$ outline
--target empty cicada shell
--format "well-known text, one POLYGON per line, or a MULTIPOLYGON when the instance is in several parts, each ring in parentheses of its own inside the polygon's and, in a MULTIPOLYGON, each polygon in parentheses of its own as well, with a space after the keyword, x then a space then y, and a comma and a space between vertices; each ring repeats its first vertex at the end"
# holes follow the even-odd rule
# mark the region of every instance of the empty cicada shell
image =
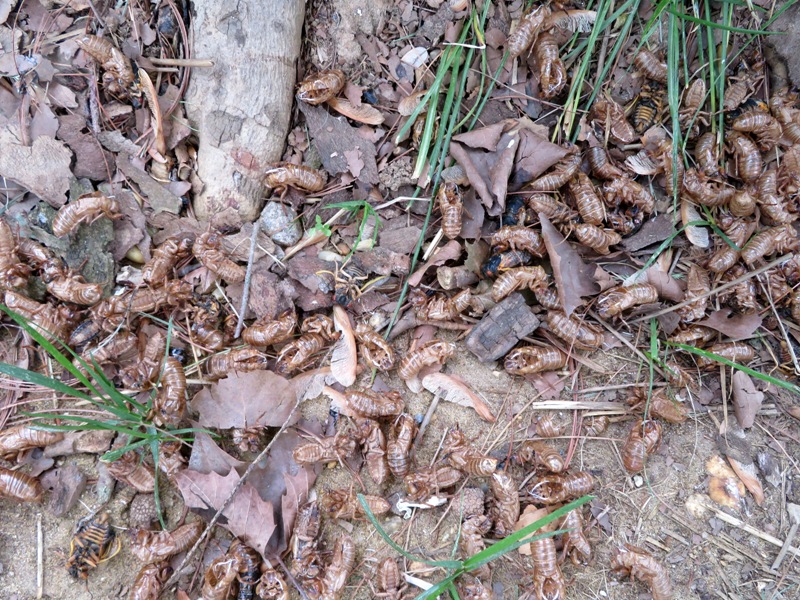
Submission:
POLYGON ((439 464, 433 466, 420 469, 413 471, 404 477, 404 486, 408 495, 408 499, 413 502, 421 502, 437 494, 440 490, 452 487, 463 478, 462 472, 448 465, 439 464))
POLYGON ((624 172, 610 161, 607 151, 603 148, 598 146, 587 148, 586 154, 592 173, 596 177, 603 180, 611 180, 624 177, 624 172))
POLYGON ((167 239, 153 251, 151 260, 146 263, 142 269, 142 278, 145 283, 156 285, 164 282, 172 277, 175 266, 182 260, 188 257, 191 252, 193 242, 191 237, 187 236, 175 236, 167 239))
POLYGON ((653 52, 643 48, 637 54, 634 59, 634 66, 648 78, 666 84, 667 82, 667 65, 657 58, 653 52))
MULTIPOLYGON (((530 543, 531 557, 534 565, 532 589, 528 595, 524 596, 524 600, 551 598, 566 598, 566 581, 560 567, 554 539, 551 535, 536 540, 530 543)), ((555 521, 537 531, 541 532, 551 532, 555 530, 555 521)))
POLYGON ((122 95, 131 87, 135 80, 133 68, 129 59, 109 40, 92 35, 85 35, 77 41, 78 46, 100 64, 105 71, 103 78, 104 86, 109 93, 116 95, 122 95))
POLYGON ((11 470, 0 466, 0 497, 3 497, 21 502, 38 502, 44 493, 44 489, 38 479, 27 474, 11 470))
POLYGON ((393 368, 395 360, 395 354, 391 345, 379 334, 366 323, 359 323, 355 329, 355 336, 359 343, 363 358, 369 367, 385 372, 393 368))
POLYGON ((686 170, 682 183, 682 189, 684 193, 698 204, 705 206, 714 207, 726 205, 733 199, 737 191, 734 187, 709 181, 707 177, 696 169, 692 168, 686 170))
POLYGON ((56 258, 45 263, 42 268, 41 278, 50 294, 62 301, 88 306, 98 303, 102 297, 103 286, 96 283, 87 283, 82 276, 73 272, 56 258))
POLYGON ((262 573, 255 591, 257 597, 266 600, 289 600, 289 588, 281 573, 271 568, 267 568, 262 573))
POLYGON ((679 120, 681 125, 689 130, 690 137, 697 137, 701 124, 707 126, 708 122, 707 113, 702 112, 702 108, 705 103, 707 89, 705 80, 701 77, 693 81, 691 85, 685 90, 679 112, 679 120))
POLYGON ((137 575, 131 588, 130 600, 157 600, 160 596, 162 587, 174 571, 167 560, 143 566, 137 575))
POLYGON ((567 184, 568 189, 584 223, 596 225, 601 225, 605 219, 605 207, 594 185, 588 177, 581 171, 577 171, 574 177, 567 184))
POLYGON ((186 378, 183 366, 177 358, 169 355, 164 362, 161 382, 162 388, 153 401, 151 416, 153 422, 160 426, 169 425, 176 426, 183 417, 186 407, 186 378))
POLYGON ((606 229, 587 223, 580 223, 573 226, 572 230, 579 241, 584 245, 592 249, 599 254, 606 255, 610 253, 610 246, 619 244, 622 240, 620 234, 613 230, 606 229))
POLYGON ((697 299, 681 308, 677 311, 681 318, 685 322, 690 322, 699 320, 704 317, 709 300, 708 293, 711 289, 710 279, 707 271, 692 263, 686 278, 687 286, 685 300, 697 299))
MULTIPOLYGON (((710 353, 719 356, 732 362, 745 364, 755 359, 755 351, 752 346, 741 342, 726 342, 712 345, 706 350, 710 353)), ((721 363, 711 358, 700 356, 697 361, 699 366, 703 368, 709 368, 717 366, 721 363)))
POLYGON ((608 132, 610 138, 618 143, 625 144, 633 144, 638 138, 634 129, 625 117, 625 109, 609 97, 601 97, 596 100, 592 107, 590 114, 591 120, 608 132))
POLYGON ((584 424, 583 432, 586 437, 595 437, 599 436, 607 430, 610 423, 609 417, 602 415, 598 416, 590 417, 584 424))
POLYGON ((493 284, 491 290, 491 294, 493 302, 499 302, 513 292, 519 289, 528 289, 534 291, 547 287, 548 283, 548 278, 547 274, 543 268, 538 266, 522 267, 507 270, 498 277, 493 284))
POLYGON ((529 48, 533 42, 537 34, 542 28, 546 19, 551 13, 549 6, 545 5, 534 5, 531 9, 526 12, 520 19, 515 30, 508 36, 506 47, 512 59, 519 56, 529 48))
POLYGON ((623 446, 621 451, 623 466, 629 473, 636 473, 643 470, 647 456, 656 451, 661 441, 662 427, 660 423, 654 420, 637 419, 634 423, 623 446))
POLYGON ((346 534, 340 534, 336 540, 331 561, 326 569, 322 580, 323 598, 330 598, 334 599, 340 597, 339 593, 344 587, 355 563, 355 556, 356 548, 355 544, 350 536, 346 534))
MULTIPOLYGON (((21 263, 17 251, 17 244, 11 228, 4 220, 0 219, 0 286, 6 288, 13 288, 26 286, 27 281, 27 277, 30 271, 29 267, 21 263)), ((31 244, 34 244, 46 252, 44 248, 33 242, 25 240, 31 244)), ((25 254, 21 255, 25 258, 25 254)))
POLYGON ((550 33, 546 31, 539 34, 534 45, 533 53, 539 72, 539 84, 542 98, 551 99, 559 95, 567 82, 567 72, 563 61, 559 55, 559 46, 555 37, 550 33))
POLYGON ((531 427, 528 434, 534 434, 539 437, 546 438, 552 438, 564 435, 569 425, 567 421, 561 413, 548 413, 540 415, 533 415, 531 422, 531 427))
POLYGON ((58 237, 62 237, 72 232, 81 223, 92 223, 104 216, 111 220, 122 218, 119 202, 113 198, 109 198, 98 193, 93 193, 82 196, 60 208, 52 223, 52 233, 58 237))
POLYGON ((303 191, 312 193, 321 191, 324 187, 326 183, 326 179, 322 172, 302 165, 297 165, 286 162, 278 162, 268 168, 265 173, 265 182, 267 186, 279 192, 285 191, 289 187, 293 187, 303 191))
POLYGON ((262 319, 256 321, 250 326, 245 328, 242 332, 242 340, 249 345, 257 347, 266 347, 286 341, 292 337, 297 326, 297 316, 295 310, 288 310, 275 320, 262 319))
POLYGON ((710 132, 706 132, 699 137, 695 145, 694 155, 699 169, 708 177, 719 177, 721 174, 715 133, 710 132))
POLYGON ((524 375, 537 373, 545 371, 553 371, 563 368, 566 364, 567 358, 565 354, 554 348, 549 348, 533 346, 527 346, 514 349, 505 356, 504 363, 504 368, 509 374, 516 375, 524 375))
POLYGON ((624 544, 611 559, 611 568, 614 573, 624 576, 629 576, 633 579, 637 579, 648 584, 651 589, 653 600, 670 600, 674 597, 669 576, 665 568, 649 553, 643 549, 634 546, 630 544, 624 544))
POLYGON ((535 230, 522 226, 504 226, 492 235, 491 242, 496 250, 506 250, 506 249, 527 251, 540 258, 545 256, 547 252, 542 236, 535 230))
POLYGON ((405 406, 405 402, 399 392, 394 391, 383 393, 376 392, 366 389, 361 390, 357 389, 349 389, 346 393, 346 402, 350 409, 362 416, 374 419, 376 418, 393 417, 401 414, 405 406))
POLYGON ((652 213, 655 207, 655 201, 652 195, 639 183, 627 177, 623 177, 606 181, 603 186, 603 192, 606 203, 610 206, 617 207, 623 204, 634 206, 641 210, 644 214, 648 214, 652 213))
POLYGON ((578 172, 581 162, 581 157, 575 147, 570 147, 565 157, 555 164, 551 171, 535 180, 529 184, 529 190, 536 192, 552 192, 557 191, 562 187, 578 172))
POLYGON ((210 357, 207 364, 208 368, 208 376, 212 379, 219 379, 225 377, 234 372, 246 372, 266 369, 267 365, 267 357, 263 354, 254 348, 242 347, 244 348, 238 348, 222 353, 215 354, 210 357))
POLYGON ((445 236, 451 240, 457 238, 460 234, 462 226, 462 213, 463 207, 460 190, 455 183, 443 183, 440 188, 437 197, 442 218, 442 230, 445 236))
POLYGON ((398 478, 404 477, 408 474, 410 466, 410 453, 411 447, 418 430, 417 424, 412 416, 408 414, 402 414, 395 421, 390 430, 387 446, 387 457, 389 469, 394 476, 398 478))
POLYGON ((21 452, 32 448, 43 447, 53 444, 62 440, 64 436, 59 432, 36 429, 24 424, 5 428, 7 429, 0 431, 0 456, 9 459, 21 452))
POLYGON ((403 593, 406 588, 405 581, 401 577, 396 559, 391 557, 383 559, 378 565, 376 577, 378 593, 375 597, 384 600, 401 600, 403 593))
POLYGON ((542 215, 546 217, 554 224, 566 224, 577 219, 577 215, 575 211, 562 202, 551 196, 539 192, 528 197, 527 202, 529 208, 538 215, 542 215))
MULTIPOLYGON (((464 521, 461 527, 459 542, 459 548, 463 557, 469 557, 474 556, 485 549, 484 536, 492 529, 492 520, 486 515, 476 515, 464 521)), ((487 578, 490 574, 490 570, 487 564, 474 571, 475 575, 482 578, 487 578)))
POLYGON ((419 347, 403 356, 400 361, 398 367, 397 372, 400 378, 406 381, 415 377, 424 368, 436 364, 442 364, 448 360, 455 352, 456 348, 454 343, 441 340, 432 340, 419 346, 419 347))
POLYGON ((246 272, 245 268, 231 260, 224 248, 224 241, 220 233, 209 231, 199 236, 192 247, 192 252, 203 265, 210 271, 218 275, 227 282, 233 284, 244 280, 246 272))
POLYGON ((798 219, 797 214, 788 211, 786 199, 778 194, 777 185, 777 179, 778 177, 776 169, 769 169, 760 176, 756 185, 757 195, 755 200, 759 206, 763 222, 770 225, 778 225, 790 223, 798 219))
POLYGON ((561 310, 549 310, 545 319, 549 328, 555 335, 564 340, 571 346, 577 349, 586 350, 595 350, 601 347, 603 343, 603 331, 598 327, 585 321, 585 320, 574 314, 569 317, 561 310))
POLYGON ((514 530, 520 514, 520 502, 518 485, 514 477, 504 470, 497 470, 492 475, 490 481, 490 487, 494 497, 494 502, 490 514, 494 521, 494 535, 498 538, 504 538, 511 534, 514 530))
POLYGON ((451 466, 468 475, 477 476, 489 476, 497 469, 498 460, 485 455, 469 443, 458 427, 453 427, 448 430, 443 443, 443 452, 446 460, 451 466))
POLYGON ((531 463, 537 466, 543 467, 548 471, 555 473, 559 473, 563 471, 565 467, 564 459, 561 455, 555 448, 543 441, 539 440, 526 440, 517 452, 517 456, 520 461, 524 463, 531 463))
MULTIPOLYGON (((329 514, 332 518, 350 520, 358 518, 364 518, 366 513, 357 496, 353 490, 335 489, 326 492, 322 497, 321 504, 322 509, 329 514)), ((391 507, 388 501, 379 496, 371 495, 363 495, 371 512, 375 515, 381 515, 389 512, 391 507)))
POLYGON ((727 136, 727 140, 732 146, 736 159, 738 178, 747 183, 757 180, 763 167, 763 159, 757 145, 749 138, 741 133, 733 132, 727 136))
POLYGON ((648 405, 648 395, 646 387, 635 387, 627 400, 634 410, 638 409, 643 410, 647 405, 650 417, 659 418, 672 423, 682 423, 687 419, 688 413, 686 408, 676 400, 671 397, 667 388, 653 389, 648 405))
POLYGON ((218 557, 212 561, 205 573, 201 596, 203 600, 227 600, 231 593, 231 588, 238 574, 238 561, 232 556, 227 554, 218 557))
POLYGON ((205 523, 199 520, 180 526, 171 532, 167 531, 156 532, 145 530, 131 531, 131 553, 144 563, 153 563, 173 556, 189 549, 197 540, 205 528, 205 523))
POLYGON ((299 338, 288 344, 282 348, 278 356, 275 366, 275 371, 283 375, 286 375, 302 369, 314 360, 315 355, 325 348, 328 342, 325 335, 317 333, 306 333, 299 338))
POLYGON ((597 299, 596 306, 597 313, 601 318, 606 319, 616 316, 628 309, 638 305, 654 303, 658 301, 658 292, 654 285, 644 283, 640 283, 625 287, 619 286, 602 293, 597 299))
POLYGON ((800 240, 794 228, 789 224, 785 225, 764 229, 750 239, 742 251, 741 256, 746 264, 751 265, 758 260, 774 253, 779 253, 798 250, 800 247, 800 240))
POLYGON ((387 479, 389 472, 387 457, 387 440, 378 423, 371 419, 361 419, 357 422, 360 442, 364 452, 364 458, 368 472, 375 483, 379 485, 383 484, 387 479))
POLYGON ((417 318, 421 320, 438 321, 449 321, 455 319, 471 306, 472 293, 468 288, 458 292, 454 297, 449 297, 443 294, 436 294, 429 296, 423 289, 414 289, 409 296, 409 302, 414 307, 417 318))
POLYGON ((590 473, 581 471, 573 473, 548 474, 539 478, 528 491, 527 496, 530 501, 537 504, 551 505, 557 504, 577 498, 591 492, 594 487, 594 479, 590 473))
POLYGON ((107 466, 108 472, 117 480, 130 486, 140 493, 150 493, 154 491, 155 487, 155 475, 154 470, 151 466, 144 462, 143 457, 134 451, 128 451, 122 455, 119 459, 108 463, 107 466))
POLYGON ((297 97, 300 100, 311 105, 319 105, 335 97, 343 88, 346 81, 344 73, 338 69, 332 69, 319 72, 310 76, 301 82, 298 88, 297 97))
POLYGON ((356 441, 351 436, 342 434, 337 434, 333 436, 318 438, 313 441, 297 446, 293 452, 294 461, 300 464, 313 464, 323 462, 336 462, 341 461, 353 455, 356 448, 356 441))

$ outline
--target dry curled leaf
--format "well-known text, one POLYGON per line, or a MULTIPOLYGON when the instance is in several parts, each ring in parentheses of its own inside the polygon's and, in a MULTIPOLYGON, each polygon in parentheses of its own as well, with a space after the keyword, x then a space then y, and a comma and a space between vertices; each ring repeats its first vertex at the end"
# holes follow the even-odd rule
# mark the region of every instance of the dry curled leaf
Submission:
POLYGON ((363 104, 356 106, 346 99, 340 98, 333 98, 327 102, 331 108, 350 119, 364 124, 377 126, 384 122, 384 117, 382 113, 374 107, 367 104, 363 104))
POLYGON ((454 260, 460 256, 462 251, 461 244, 455 240, 451 240, 442 247, 438 248, 426 263, 411 275, 408 280, 409 286, 416 287, 421 281, 427 270, 433 266, 439 266, 450 260, 454 260))
POLYGON ((761 506, 765 498, 763 487, 758 478, 755 464, 751 461, 748 463, 743 463, 732 457, 727 456, 733 470, 745 487, 752 495, 757 505, 761 506))
POLYGON ((764 398, 764 393, 757 390, 750 376, 743 372, 737 370, 733 372, 732 381, 733 405, 735 415, 741 427, 745 429, 753 426, 755 417, 763 402, 764 398))
POLYGON ((496 419, 486 403, 460 378, 454 375, 449 375, 441 373, 432 373, 425 376, 422 380, 422 384, 425 388, 433 393, 440 393, 442 399, 451 402, 467 407, 473 408, 481 418, 489 422, 494 422, 496 419))
POLYGON ((544 214, 539 213, 543 237, 551 263, 554 278, 562 307, 567 316, 571 315, 575 309, 583 303, 582 296, 589 296, 599 293, 599 286, 594 279, 594 268, 584 262, 573 247, 565 239, 544 214))
POLYGON ((340 305, 334 305, 333 310, 333 319, 335 328, 341 335, 332 349, 330 366, 332 375, 336 381, 346 387, 352 386, 356 379, 357 371, 357 351, 355 338, 350 319, 346 311, 340 305))
POLYGON ((53 207, 58 208, 64 204, 72 175, 70 168, 72 153, 64 144, 52 138, 41 136, 35 139, 30 146, 23 144, 10 128, 3 126, 0 130, 0 177, 6 177, 13 180, 44 200, 53 207))

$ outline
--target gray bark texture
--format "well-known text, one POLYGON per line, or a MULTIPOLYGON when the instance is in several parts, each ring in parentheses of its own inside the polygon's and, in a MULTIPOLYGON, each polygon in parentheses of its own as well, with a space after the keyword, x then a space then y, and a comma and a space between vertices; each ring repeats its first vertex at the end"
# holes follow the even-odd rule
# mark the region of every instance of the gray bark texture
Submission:
POLYGON ((199 219, 208 219, 226 212, 227 221, 237 216, 244 221, 256 220, 260 211, 263 191, 263 171, 267 164, 280 160, 288 130, 295 85, 296 63, 300 50, 305 0, 241 0, 232 3, 215 0, 195 0, 192 27, 193 57, 214 60, 214 67, 194 69, 186 97, 188 115, 199 135, 198 173, 205 186, 193 205, 199 219))

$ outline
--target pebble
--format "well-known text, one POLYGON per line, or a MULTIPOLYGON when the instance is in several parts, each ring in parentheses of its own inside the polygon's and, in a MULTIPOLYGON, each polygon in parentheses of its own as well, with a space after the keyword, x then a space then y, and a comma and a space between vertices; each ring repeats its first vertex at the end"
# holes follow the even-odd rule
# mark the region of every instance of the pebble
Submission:
POLYGON ((290 246, 296 244, 302 236, 302 232, 296 212, 291 206, 285 205, 279 202, 268 202, 261 213, 260 222, 261 229, 271 238, 274 243, 283 246, 290 246))

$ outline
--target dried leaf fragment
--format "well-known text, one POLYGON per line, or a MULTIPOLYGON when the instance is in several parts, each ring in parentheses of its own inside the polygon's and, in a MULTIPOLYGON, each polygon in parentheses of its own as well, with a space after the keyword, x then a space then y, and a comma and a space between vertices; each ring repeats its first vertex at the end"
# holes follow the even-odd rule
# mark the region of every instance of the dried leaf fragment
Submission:
POLYGON ((755 417, 763 402, 764 398, 764 393, 757 390, 750 376, 740 370, 735 370, 732 377, 732 387, 734 412, 740 426, 745 429, 753 426, 755 417))
POLYGON ((335 329, 341 334, 332 350, 331 361, 331 375, 343 386, 348 387, 355 383, 357 372, 357 350, 354 332, 349 317, 344 309, 336 304, 333 308, 333 317, 335 329))
POLYGON ((494 422, 496 419, 488 406, 462 379, 454 375, 449 375, 441 373, 432 373, 422 378, 422 383, 425 388, 433 393, 440 393, 443 400, 458 404, 462 406, 473 408, 481 418, 489 422, 494 422))

